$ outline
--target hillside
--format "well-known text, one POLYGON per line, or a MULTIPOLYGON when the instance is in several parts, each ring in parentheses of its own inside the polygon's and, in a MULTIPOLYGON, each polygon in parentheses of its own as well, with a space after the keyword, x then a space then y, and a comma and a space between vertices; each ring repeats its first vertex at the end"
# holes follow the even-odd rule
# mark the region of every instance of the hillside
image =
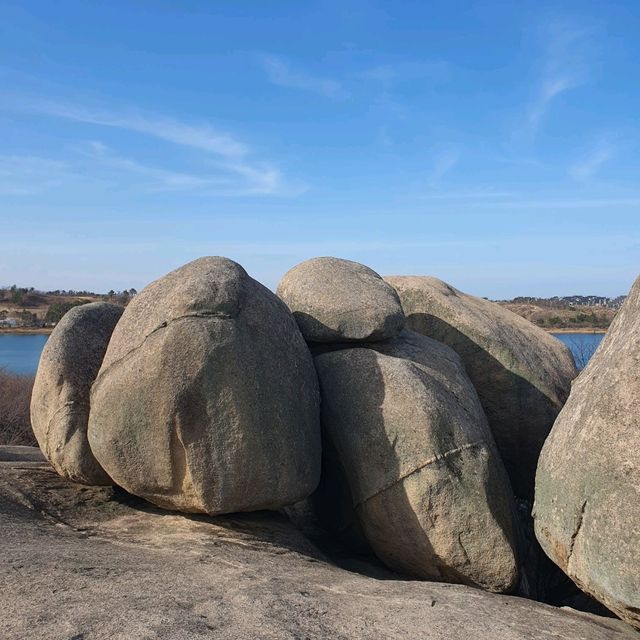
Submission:
POLYGON ((571 301, 577 297, 565 298, 537 299, 533 298, 516 298, 512 300, 496 301, 501 305, 539 326, 548 330, 606 330, 611 323, 624 299, 623 297, 612 299, 589 296, 584 298, 587 302, 578 303, 571 301), (589 304, 592 300, 595 304, 589 304))
MULTIPOLYGON (((49 331, 72 306, 103 300, 125 306, 137 292, 132 289, 117 292, 113 290, 105 294, 83 291, 70 291, 60 290, 44 292, 32 288, 19 288, 14 285, 10 287, 0 287, 0 330, 49 331)), ((568 296, 548 298, 518 297, 511 300, 497 300, 496 302, 537 325, 548 330, 607 330, 626 296, 611 298, 595 296, 568 296)))
POLYGON ((111 291, 107 294, 101 294, 85 291, 66 291, 62 290, 43 292, 32 288, 14 286, 8 287, 0 287, 0 330, 12 330, 34 331, 50 330, 71 307, 83 304, 99 301, 107 301, 117 304, 126 305, 136 292, 134 289, 119 292, 111 291))

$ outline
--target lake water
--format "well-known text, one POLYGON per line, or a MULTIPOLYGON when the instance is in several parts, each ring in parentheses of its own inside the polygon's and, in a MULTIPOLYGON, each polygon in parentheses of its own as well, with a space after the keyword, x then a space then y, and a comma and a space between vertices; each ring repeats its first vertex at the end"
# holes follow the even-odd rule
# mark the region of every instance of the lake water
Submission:
MULTIPOLYGON (((4 367, 8 370, 17 373, 32 374, 36 373, 40 355, 48 336, 36 334, 16 334, 0 333, 0 367, 4 367)), ((591 333, 563 333, 553 335, 571 349, 579 369, 583 368, 600 343, 605 334, 591 333)))
POLYGON ((597 348, 602 340, 605 334, 601 333, 562 333, 558 334, 553 334, 555 338, 566 344, 573 353, 578 369, 582 369, 586 364, 597 348))
POLYGON ((40 355, 49 335, 35 334, 18 334, 0 333, 0 368, 5 368, 13 373, 28 374, 34 374, 37 369, 40 355))

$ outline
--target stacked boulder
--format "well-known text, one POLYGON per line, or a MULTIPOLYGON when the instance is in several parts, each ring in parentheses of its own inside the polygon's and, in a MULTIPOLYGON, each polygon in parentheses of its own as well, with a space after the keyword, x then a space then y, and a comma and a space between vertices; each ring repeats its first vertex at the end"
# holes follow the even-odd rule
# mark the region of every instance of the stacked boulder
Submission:
MULTIPOLYGON (((43 385, 36 385, 31 410, 42 449, 59 471, 74 478, 69 469, 95 460, 105 475, 126 490, 161 507, 188 512, 222 513, 282 507, 308 496, 318 484, 320 469, 319 394, 316 374, 309 351, 287 307, 273 293, 248 276, 239 264, 224 258, 202 258, 180 268, 146 287, 125 309, 101 358, 90 344, 66 342, 67 320, 62 321, 49 339, 47 353, 62 350, 66 356, 58 363, 45 354, 37 377, 57 379, 63 388, 75 383, 73 368, 64 364, 70 359, 93 359, 82 390, 85 409, 91 385, 90 412, 83 414, 77 429, 84 445, 80 448, 59 429, 52 432, 39 417, 49 403, 43 385), (67 460, 67 469, 55 464, 56 455, 67 460)), ((72 319, 78 324, 89 322, 77 312, 72 319)))
POLYGON ((516 585, 518 572, 511 489, 475 391, 458 356, 449 347, 404 329, 404 315, 397 293, 372 270, 354 262, 332 258, 314 258, 290 270, 279 285, 278 294, 288 304, 313 352, 321 388, 324 459, 320 512, 353 538, 363 535, 378 557, 393 569, 422 578, 475 585, 491 591, 508 592, 516 585))
POLYGON ((398 292, 410 329, 448 345, 460 356, 479 397, 516 494, 527 501, 532 500, 537 461, 544 442, 571 389, 571 383, 577 374, 574 360, 568 348, 558 340, 525 319, 495 303, 463 293, 437 278, 422 276, 392 276, 384 279, 398 292))
POLYGON ((640 630, 640 277, 636 282, 598 349, 576 381, 566 404, 557 419, 542 451, 537 471, 534 513, 536 534, 547 555, 583 589, 640 630))
POLYGON ((43 349, 33 389, 31 409, 31 424, 39 446, 59 474, 74 481, 90 485, 108 485, 112 483, 111 478, 96 459, 89 445, 87 434, 89 416, 91 387, 99 371, 112 333, 123 311, 122 307, 104 302, 97 302, 75 307, 65 314, 43 349))
POLYGON ((351 542, 370 549, 393 570, 419 578, 472 585, 494 592, 513 591, 522 573, 521 526, 517 523, 512 486, 527 509, 534 491, 534 470, 542 447, 535 485, 535 532, 546 553, 578 586, 634 625, 640 628, 640 517, 638 489, 640 485, 640 279, 635 285, 598 352, 570 390, 576 370, 570 353, 559 341, 497 305, 465 294, 432 277, 382 277, 363 265, 334 258, 314 258, 288 271, 274 295, 227 258, 205 257, 183 266, 147 286, 125 309, 102 302, 73 308, 56 327, 43 351, 32 397, 32 425, 41 448, 59 474, 89 485, 115 484, 165 509, 213 514, 281 508, 309 497, 323 523, 351 542))

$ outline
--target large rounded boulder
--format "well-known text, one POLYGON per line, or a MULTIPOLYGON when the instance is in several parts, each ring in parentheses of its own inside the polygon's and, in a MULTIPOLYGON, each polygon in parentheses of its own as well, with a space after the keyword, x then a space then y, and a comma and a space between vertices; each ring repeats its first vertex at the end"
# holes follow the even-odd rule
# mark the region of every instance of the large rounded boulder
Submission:
POLYGON ((398 291, 410 329, 449 345, 460 355, 470 378, 476 388, 515 492, 525 499, 532 499, 537 460, 545 440, 570 391, 572 381, 577 374, 573 358, 568 348, 555 338, 526 320, 495 303, 466 294, 433 277, 411 276, 393 276, 384 278, 398 291))
POLYGON ((330 257, 318 257, 306 261, 289 270, 278 285, 277 293, 290 308, 306 340, 316 342, 350 342, 382 340, 396 336, 404 327, 405 319, 397 293, 376 272, 364 265, 347 260, 330 257))
POLYGON ((578 586, 635 626, 640 628, 640 281, 639 277, 595 354, 575 382, 568 400, 556 421, 542 451, 537 471, 534 513, 536 535, 546 553, 578 586))
POLYGON ((319 389, 311 355, 286 305, 232 261, 221 257, 204 257, 181 267, 146 287, 128 306, 114 333, 92 392, 88 439, 96 457, 119 486, 164 508, 213 514, 283 507, 309 495, 319 482, 320 463, 319 389))
POLYGON ((336 518, 345 520, 346 528, 356 531, 345 507, 347 501, 375 554, 393 570, 425 579, 474 585, 495 592, 507 592, 515 586, 518 575, 512 492, 476 394, 457 355, 446 346, 406 330, 399 337, 386 343, 324 351, 314 358, 321 385, 323 433, 336 467, 326 466, 322 476, 336 474, 337 482, 323 478, 325 508, 336 503, 336 518), (325 490, 332 487, 345 495, 332 496, 325 490))
POLYGON ((92 485, 111 485, 111 479, 94 457, 87 439, 91 386, 99 371, 112 333, 123 311, 122 307, 104 302, 96 302, 75 307, 68 311, 54 329, 42 352, 32 394, 31 407, 31 421, 33 430, 40 447, 54 468, 59 474, 77 482, 92 485))

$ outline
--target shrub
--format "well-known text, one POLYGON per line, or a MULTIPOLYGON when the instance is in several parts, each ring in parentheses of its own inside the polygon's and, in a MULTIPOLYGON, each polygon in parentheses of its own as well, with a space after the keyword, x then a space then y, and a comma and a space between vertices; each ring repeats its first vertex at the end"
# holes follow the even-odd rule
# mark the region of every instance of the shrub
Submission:
POLYGON ((34 376, 14 374, 0 367, 0 445, 37 445, 30 423, 30 401, 34 380, 34 376))
POLYGON ((45 317, 45 322, 52 324, 56 324, 71 308, 88 303, 88 300, 73 300, 75 301, 60 302, 56 302, 51 305, 48 310, 45 317))

